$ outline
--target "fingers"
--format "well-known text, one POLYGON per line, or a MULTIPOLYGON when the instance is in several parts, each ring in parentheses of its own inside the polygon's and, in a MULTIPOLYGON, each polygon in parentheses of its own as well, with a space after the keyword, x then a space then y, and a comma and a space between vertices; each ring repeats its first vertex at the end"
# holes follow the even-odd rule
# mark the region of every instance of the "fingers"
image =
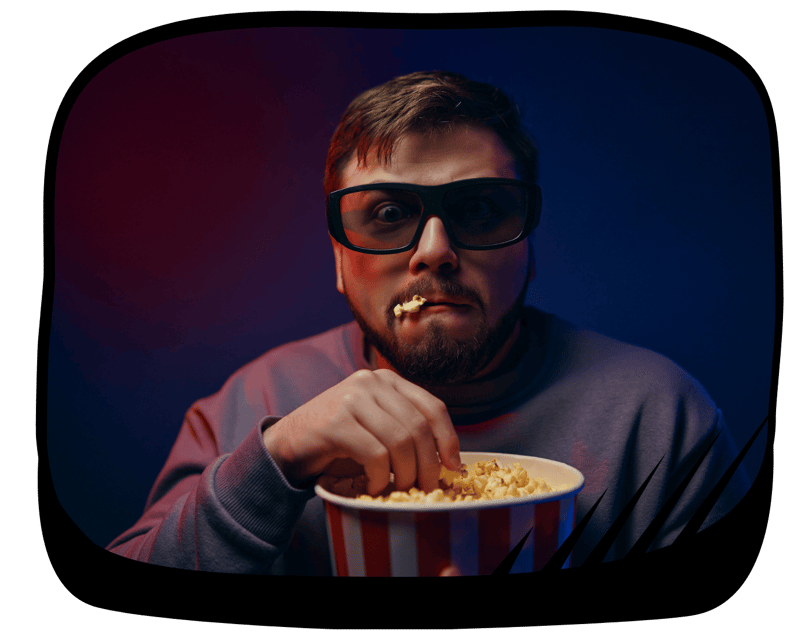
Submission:
POLYGON ((325 468, 324 473, 336 477, 353 477, 358 476, 364 473, 364 467, 350 458, 338 458, 333 461, 325 468))
POLYGON ((391 416, 393 422, 390 427, 375 433, 389 450, 395 481, 395 489, 405 490, 414 485, 427 492, 437 488, 440 468, 433 431, 427 418, 418 408, 405 397, 393 390, 391 393, 377 397, 376 401, 381 408, 391 416))
MULTIPOLYGON (((367 477, 367 490, 370 495, 376 495, 386 488, 390 480, 390 454, 388 449, 371 431, 364 427, 358 427, 358 421, 354 418, 337 422, 335 428, 325 434, 331 447, 334 451, 332 455, 333 459, 327 466, 331 469, 336 465, 340 468, 349 469, 353 463, 361 465, 367 477), (334 459, 340 459, 339 463, 334 459)), ((381 415, 390 418, 383 411, 378 408, 378 413, 373 418, 381 419, 381 415)), ((354 416, 351 405, 348 410, 350 418, 354 416)))
MULTIPOLYGON (((358 371, 281 419, 263 434, 263 440, 274 461, 293 485, 324 472, 337 459, 347 459, 363 467, 367 477, 367 490, 370 495, 377 495, 389 485, 390 472, 395 475, 395 489, 406 490, 415 484, 426 493, 438 488, 441 463, 451 470, 459 467, 459 441, 444 403, 423 389, 386 370, 370 371, 358 371)), ((358 469, 357 465, 339 471, 352 473, 358 469)))
POLYGON ((409 382, 395 374, 390 372, 392 385, 396 390, 410 401, 427 419, 434 440, 434 444, 442 462, 448 469, 457 470, 461 466, 459 439, 452 423, 445 404, 427 391, 420 387, 409 382))
POLYGON ((453 468, 459 467, 459 441, 444 403, 423 389, 406 381, 390 371, 381 370, 373 375, 363 375, 361 382, 375 388, 371 394, 375 399, 376 406, 388 414, 392 419, 377 418, 378 410, 359 404, 355 416, 389 449, 396 489, 405 490, 415 484, 424 491, 429 492, 437 488, 440 474, 440 461, 453 468))
MULTIPOLYGON (((418 462, 415 441, 409 426, 403 423, 407 423, 414 412, 420 419, 420 413, 402 397, 390 396, 383 398, 376 398, 370 395, 364 395, 352 398, 346 408, 359 424, 376 439, 386 457, 386 476, 373 476, 368 473, 368 491, 373 496, 388 486, 390 466, 395 478, 395 488, 399 490, 407 489, 415 484, 418 474, 418 462)), ((356 454, 364 454, 364 450, 352 450, 356 454)))

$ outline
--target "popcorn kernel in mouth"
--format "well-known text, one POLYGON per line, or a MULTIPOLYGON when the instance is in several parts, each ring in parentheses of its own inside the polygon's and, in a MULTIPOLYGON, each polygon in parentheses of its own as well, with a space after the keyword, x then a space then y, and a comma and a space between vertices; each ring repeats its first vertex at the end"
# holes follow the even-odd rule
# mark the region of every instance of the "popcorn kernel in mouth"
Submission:
POLYGON ((405 311, 410 313, 417 312, 422 304, 423 304, 428 300, 418 295, 414 295, 413 299, 403 304, 397 304, 394 309, 395 316, 398 317, 405 311))

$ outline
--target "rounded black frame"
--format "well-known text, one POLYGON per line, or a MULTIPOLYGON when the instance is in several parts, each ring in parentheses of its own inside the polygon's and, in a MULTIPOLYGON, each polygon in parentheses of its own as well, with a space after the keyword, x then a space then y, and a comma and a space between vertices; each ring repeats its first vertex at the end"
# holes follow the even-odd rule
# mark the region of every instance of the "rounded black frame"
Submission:
POLYGON ((379 182, 350 187, 331 192, 327 199, 327 220, 329 233, 339 244, 353 251, 370 254, 394 254, 408 251, 417 245, 429 216, 436 215, 441 219, 447 235, 454 246, 466 250, 492 250, 510 246, 523 240, 537 227, 540 220, 542 194, 538 183, 506 178, 475 178, 431 186, 390 182, 379 182), (442 204, 443 199, 447 192, 475 184, 504 184, 521 185, 527 189, 527 214, 522 232, 515 238, 503 243, 482 246, 472 246, 459 241, 449 226, 442 204), (370 190, 375 190, 388 187, 413 192, 419 195, 423 204, 423 211, 413 238, 406 246, 394 249, 372 249, 358 247, 350 243, 340 222, 341 214, 339 202, 342 196, 349 193, 370 190))

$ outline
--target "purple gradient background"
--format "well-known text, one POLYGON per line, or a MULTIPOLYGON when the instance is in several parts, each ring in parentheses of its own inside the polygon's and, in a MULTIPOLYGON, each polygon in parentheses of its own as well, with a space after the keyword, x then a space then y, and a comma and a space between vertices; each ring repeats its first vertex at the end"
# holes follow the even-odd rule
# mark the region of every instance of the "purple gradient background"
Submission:
MULTIPOLYGON (((723 411, 740 446, 768 414, 775 325, 775 235, 768 122, 757 90, 736 67, 704 50, 651 36, 592 28, 535 27, 515 29, 423 31, 328 28, 281 28, 228 31, 180 37, 138 49, 112 63, 90 81, 72 107, 60 142, 55 183, 55 288, 48 367, 48 453, 58 499, 88 538, 103 546, 135 522, 192 401, 217 391, 230 373, 270 348, 352 320, 335 282, 321 183, 328 141, 350 99, 367 88, 407 72, 444 67, 501 86, 517 99, 539 147, 544 216, 537 234, 537 277, 529 290, 528 303, 605 334, 661 352, 697 376, 723 411)), ((765 453, 763 444, 750 451, 746 468, 754 477, 765 453)))

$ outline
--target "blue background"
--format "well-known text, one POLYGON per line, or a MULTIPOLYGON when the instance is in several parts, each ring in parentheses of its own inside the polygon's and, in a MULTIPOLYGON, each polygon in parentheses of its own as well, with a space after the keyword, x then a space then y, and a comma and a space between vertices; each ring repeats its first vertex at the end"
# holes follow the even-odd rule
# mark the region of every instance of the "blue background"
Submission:
MULTIPOLYGON (((285 27, 225 31, 179 37, 140 48, 109 64, 85 86, 67 117, 57 156, 54 210, 54 301, 48 357, 47 444, 53 480, 60 503, 89 539, 103 546, 135 522, 191 403, 216 391, 234 370, 276 345, 317 333, 353 318, 335 287, 334 267, 324 217, 322 181, 327 144, 348 102, 360 92, 402 73, 445 68, 500 86, 516 99, 539 146, 543 215, 536 237, 537 274, 527 302, 582 326, 666 354, 699 380, 721 408, 741 447, 768 414, 776 315, 776 224, 768 117, 756 87, 737 66, 701 48, 649 35, 598 28, 533 26, 527 28, 408 30, 285 27)), ((764 455, 764 434, 745 460, 748 472, 755 477, 764 455)))

